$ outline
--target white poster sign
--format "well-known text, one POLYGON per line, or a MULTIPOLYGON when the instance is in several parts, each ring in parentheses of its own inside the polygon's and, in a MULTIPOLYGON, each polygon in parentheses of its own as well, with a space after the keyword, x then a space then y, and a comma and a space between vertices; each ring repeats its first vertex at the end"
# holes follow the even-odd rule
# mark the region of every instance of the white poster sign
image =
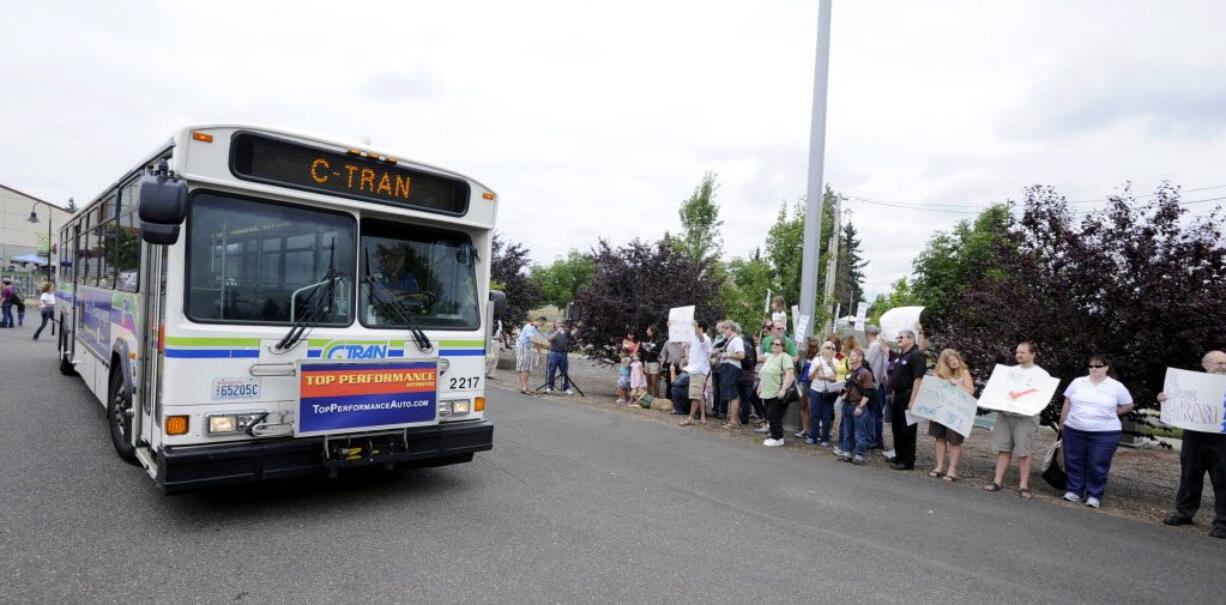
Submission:
POLYGON ((1208 433, 1226 433, 1226 375, 1219 375, 1168 368, 1165 378, 1163 391, 1167 398, 1161 405, 1161 422, 1174 427, 1208 433))
POLYGON ((994 369, 978 401, 978 407, 1028 416, 1037 415, 1049 404, 1059 385, 1060 379, 1025 371, 1016 366, 1006 366, 998 364, 994 369))
POLYGON ((868 303, 864 302, 860 302, 857 307, 855 321, 855 330, 864 331, 866 327, 866 319, 868 307, 868 303))
POLYGON ((693 323, 694 319, 695 306, 690 306, 671 308, 669 312, 668 326, 669 336, 668 340, 671 342, 680 342, 689 343, 695 335, 693 323))
POLYGON ((805 339, 808 335, 808 331, 811 323, 808 315, 796 315, 796 325, 794 331, 796 342, 803 343, 805 339))
POLYGON ((896 344, 899 332, 903 330, 910 330, 919 335, 920 317, 924 307, 920 306, 913 306, 909 307, 899 307, 886 311, 880 319, 881 337, 888 342, 896 344))
POLYGON ((965 437, 969 437, 973 426, 978 405, 978 401, 960 386, 935 376, 928 376, 923 380, 910 413, 921 418, 937 422, 965 437))

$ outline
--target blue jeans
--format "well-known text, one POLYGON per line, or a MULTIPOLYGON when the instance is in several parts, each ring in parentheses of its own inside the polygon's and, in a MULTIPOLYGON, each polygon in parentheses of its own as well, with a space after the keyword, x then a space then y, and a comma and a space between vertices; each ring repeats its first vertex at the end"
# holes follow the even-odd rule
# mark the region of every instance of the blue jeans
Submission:
POLYGON ((563 376, 563 385, 562 390, 568 390, 571 386, 568 379, 568 358, 566 352, 549 351, 547 361, 547 387, 552 391, 555 387, 555 379, 557 372, 561 372, 563 376))
POLYGON ((41 323, 39 327, 35 332, 33 336, 34 341, 38 339, 41 333, 48 323, 53 322, 54 314, 54 309, 43 309, 40 311, 41 315, 41 323))
POLYGON ((841 409, 839 446, 844 452, 852 453, 855 449, 857 440, 863 440, 864 436, 857 434, 857 422, 854 413, 857 406, 854 404, 845 400, 842 404, 841 409))
POLYGON ((870 433, 867 436, 869 440, 868 448, 883 448, 885 394, 883 388, 878 388, 875 392, 873 400, 869 406, 869 414, 872 420, 868 424, 870 433))
POLYGON ((839 393, 819 393, 810 389, 809 396, 809 404, 810 424, 812 433, 810 436, 823 443, 828 443, 830 439, 830 434, 834 418, 834 405, 839 393))
POLYGON ((0 307, 0 327, 14 327, 14 322, 12 312, 13 303, 5 302, 0 307))
POLYGON ((1066 427, 1062 435, 1062 446, 1064 450, 1066 471, 1068 475, 1067 490, 1079 496, 1087 496, 1101 499, 1105 491, 1111 462, 1119 443, 1121 431, 1089 432, 1066 427))

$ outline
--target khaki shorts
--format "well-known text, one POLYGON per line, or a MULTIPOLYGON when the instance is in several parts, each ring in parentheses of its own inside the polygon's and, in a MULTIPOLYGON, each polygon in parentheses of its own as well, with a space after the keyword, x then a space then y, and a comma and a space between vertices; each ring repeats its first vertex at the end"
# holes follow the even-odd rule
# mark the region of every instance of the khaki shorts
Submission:
POLYGON ((1039 416, 1024 416, 1010 415, 998 412, 996 423, 992 430, 992 446, 998 452, 1008 452, 1019 458, 1031 455, 1039 424, 1039 416))
POLYGON ((645 365, 645 370, 647 374, 660 374, 660 364, 655 362, 651 362, 646 364, 645 365))
POLYGON ((695 373, 690 375, 690 379, 688 393, 690 400, 705 400, 704 390, 708 375, 695 373))

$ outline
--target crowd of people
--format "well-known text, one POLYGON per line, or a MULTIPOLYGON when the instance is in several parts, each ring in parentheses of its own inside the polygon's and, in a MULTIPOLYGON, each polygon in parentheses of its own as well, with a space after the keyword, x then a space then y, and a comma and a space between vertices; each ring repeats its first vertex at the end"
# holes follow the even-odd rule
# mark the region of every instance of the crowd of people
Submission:
MULTIPOLYGON (((779 299, 772 314, 765 318, 756 334, 745 333, 736 321, 722 320, 712 330, 702 321, 693 321, 693 333, 687 342, 669 341, 651 324, 640 334, 628 330, 620 343, 617 383, 618 403, 636 406, 645 396, 660 397, 662 388, 684 427, 721 419, 723 428, 734 431, 747 427, 764 434, 763 446, 776 448, 785 444, 783 421, 788 405, 799 403, 800 429, 793 437, 830 452, 839 460, 862 466, 872 450, 879 450, 892 469, 909 471, 915 467, 918 423, 909 417, 924 380, 942 380, 974 397, 975 378, 960 353, 949 348, 938 352, 932 365, 921 336, 906 328, 885 338, 875 326, 865 326, 863 343, 857 336, 806 338, 799 355, 797 344, 787 333, 787 316, 779 299), (884 426, 887 418, 891 426, 892 448, 886 449, 884 426)), ((1087 359, 1086 374, 1073 379, 1063 391, 1058 426, 1067 476, 1065 500, 1099 509, 1105 495, 1111 466, 1123 430, 1121 418, 1136 407, 1128 388, 1113 376, 1109 358, 1097 353, 1087 359)), ((1204 473, 1208 473, 1215 492, 1216 514, 1210 535, 1226 538, 1226 435, 1185 430, 1176 509, 1163 521, 1171 526, 1190 523, 1200 503, 1204 473)), ((1034 496, 1029 484, 1041 416, 998 411, 991 433, 991 449, 996 455, 993 478, 981 488, 988 492, 1004 491, 1010 466, 1017 466, 1016 495, 1027 500, 1034 496)), ((555 322, 552 333, 544 334, 545 317, 526 324, 519 334, 516 350, 521 392, 529 392, 528 377, 535 367, 533 348, 550 348, 546 390, 558 388, 554 374, 561 374, 560 392, 570 393, 565 352, 573 333, 564 322, 555 322)), ((951 483, 961 480, 964 435, 934 420, 926 428, 935 450, 935 464, 926 475, 951 483)), ((1027 379, 1050 378, 1037 362, 1039 351, 1034 342, 1023 341, 1013 349, 1014 371, 1027 379)), ((1226 374, 1226 353, 1212 350, 1202 361, 1206 372, 1226 374)))
MULTIPOLYGON (((17 290, 11 278, 5 277, 0 280, 0 328, 16 328, 24 326, 26 311, 25 295, 17 290)), ((41 323, 33 335, 33 340, 38 340, 43 330, 54 317, 55 300, 53 284, 47 282, 40 287, 39 304, 41 323)))

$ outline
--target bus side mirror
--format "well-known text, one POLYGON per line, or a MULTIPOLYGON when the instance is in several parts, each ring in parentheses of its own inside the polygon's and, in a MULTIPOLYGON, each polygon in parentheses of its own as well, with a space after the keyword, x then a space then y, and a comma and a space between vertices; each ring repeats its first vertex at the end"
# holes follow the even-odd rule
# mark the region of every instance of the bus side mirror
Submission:
POLYGON ((150 244, 166 245, 175 244, 179 235, 179 227, 186 218, 187 208, 187 184, 181 180, 173 180, 163 175, 142 177, 140 188, 138 211, 141 222, 142 239, 150 244))
POLYGON ((507 306, 506 296, 504 292, 496 290, 491 290, 489 296, 494 305, 494 311, 493 309, 494 319, 499 318, 505 314, 507 306))

